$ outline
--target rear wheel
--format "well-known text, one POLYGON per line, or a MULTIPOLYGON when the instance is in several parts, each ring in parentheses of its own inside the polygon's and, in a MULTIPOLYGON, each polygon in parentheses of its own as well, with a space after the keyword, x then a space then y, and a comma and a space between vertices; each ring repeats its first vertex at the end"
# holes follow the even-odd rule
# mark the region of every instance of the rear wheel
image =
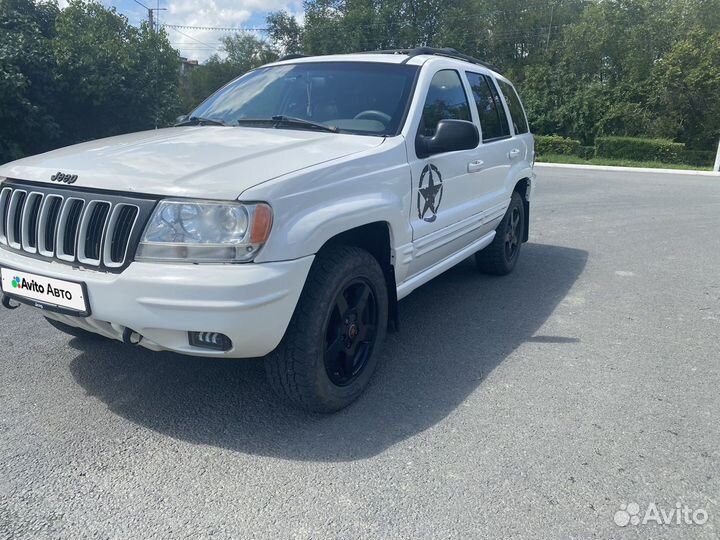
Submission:
POLYGON ((364 250, 354 247, 337 247, 320 254, 313 265, 297 307, 281 345, 264 360, 269 381, 274 390, 294 405, 309 411, 328 413, 344 408, 358 398, 368 384, 378 365, 378 349, 385 336, 388 316, 388 292, 382 269, 374 257, 364 250))
POLYGON ((519 193, 514 192, 505 215, 496 229, 496 234, 492 243, 484 249, 475 255, 477 266, 483 272, 494 275, 506 275, 512 272, 518 260, 523 239, 523 234, 526 216, 523 201, 519 193))

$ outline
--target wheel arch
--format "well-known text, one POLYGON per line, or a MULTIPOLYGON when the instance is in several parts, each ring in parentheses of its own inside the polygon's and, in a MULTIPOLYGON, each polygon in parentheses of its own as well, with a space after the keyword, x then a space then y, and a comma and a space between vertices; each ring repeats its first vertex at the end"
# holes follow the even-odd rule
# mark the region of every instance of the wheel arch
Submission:
POLYGON ((367 251, 377 260, 381 267, 386 281, 388 293, 388 322, 391 330, 397 330, 399 326, 399 318, 396 280, 395 275, 392 227, 388 221, 375 221, 357 226, 338 233, 326 241, 320 249, 320 251, 331 249, 336 246, 351 246, 358 247, 367 251))

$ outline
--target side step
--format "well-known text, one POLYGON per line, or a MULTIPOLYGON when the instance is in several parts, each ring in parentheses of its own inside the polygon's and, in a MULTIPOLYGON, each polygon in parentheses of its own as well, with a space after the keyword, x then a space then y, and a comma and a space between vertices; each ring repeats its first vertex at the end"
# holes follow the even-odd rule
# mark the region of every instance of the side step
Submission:
POLYGON ((449 256, 433 266, 417 274, 406 280, 397 287, 397 295, 398 301, 408 295, 417 288, 454 266, 466 258, 487 246, 493 241, 496 231, 493 230, 481 238, 470 244, 461 250, 449 256))

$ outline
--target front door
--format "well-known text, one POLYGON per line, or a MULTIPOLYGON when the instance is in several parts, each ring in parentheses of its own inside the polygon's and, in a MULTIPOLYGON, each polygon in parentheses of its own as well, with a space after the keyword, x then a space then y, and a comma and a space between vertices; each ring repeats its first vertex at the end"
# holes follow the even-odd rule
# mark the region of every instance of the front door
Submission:
MULTIPOLYGON (((479 212, 481 203, 476 194, 478 169, 473 163, 477 158, 477 149, 438 154, 425 158, 417 158, 410 150, 413 185, 410 220, 412 225, 414 254, 409 274, 412 275, 438 262, 454 252, 462 242, 458 237, 464 222, 479 212)), ((454 119, 472 121, 470 103, 460 73, 454 69, 441 69, 434 74, 428 88, 418 132, 426 136, 433 136, 440 119, 454 119)))

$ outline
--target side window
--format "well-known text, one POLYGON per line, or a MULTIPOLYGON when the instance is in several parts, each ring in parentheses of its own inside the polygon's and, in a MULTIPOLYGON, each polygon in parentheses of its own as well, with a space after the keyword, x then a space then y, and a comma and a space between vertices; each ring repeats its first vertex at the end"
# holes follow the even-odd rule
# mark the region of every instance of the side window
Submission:
POLYGON ((509 84, 501 80, 498 80, 499 86, 507 104, 511 114, 514 128, 516 134, 521 134, 526 133, 529 131, 527 119, 526 118, 519 98, 514 88, 509 84))
POLYGON ((471 120, 470 110, 467 97, 459 75, 455 70, 441 70, 434 75, 429 88, 424 107, 419 131, 422 135, 429 136, 434 135, 439 121, 445 119, 471 120))
POLYGON ((481 124, 483 141, 485 142, 509 136, 510 133, 506 115, 498 94, 492 80, 486 75, 467 72, 466 74, 470 83, 481 124))

